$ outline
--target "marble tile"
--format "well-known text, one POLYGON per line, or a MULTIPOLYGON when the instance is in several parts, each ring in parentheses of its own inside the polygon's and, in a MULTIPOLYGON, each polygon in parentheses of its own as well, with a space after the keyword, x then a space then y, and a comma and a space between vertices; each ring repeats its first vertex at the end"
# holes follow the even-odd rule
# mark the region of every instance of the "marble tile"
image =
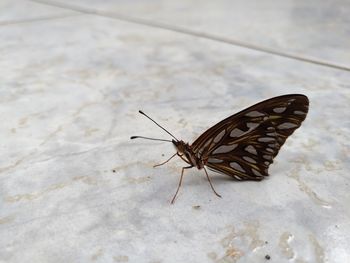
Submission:
POLYGON ((14 0, 2 0, 0 3, 0 26, 18 23, 30 22, 43 20, 48 19, 52 19, 69 16, 78 15, 80 14, 71 10, 60 8, 54 6, 44 5, 43 4, 30 1, 20 0, 12 1, 14 0))
POLYGON ((241 1, 222 0, 216 1, 190 1, 186 0, 176 1, 169 0, 143 1, 108 0, 104 1, 86 0, 71 1, 63 0, 38 0, 38 2, 46 2, 61 5, 65 5, 84 10, 92 10, 105 11, 116 15, 123 19, 134 18, 140 22, 150 21, 154 24, 164 25, 175 29, 186 30, 211 36, 215 38, 224 38, 236 42, 274 50, 289 54, 350 68, 350 2, 346 0, 324 1, 298 1, 288 0, 284 1, 270 0, 259 1, 255 0, 241 1))
POLYGON ((2 27, 0 34, 0 67, 1 71, 0 90, 1 141, 0 158, 0 262, 85 262, 267 262, 267 254, 272 262, 345 262, 350 260, 349 186, 350 124, 350 75, 346 72, 281 58, 187 35, 95 16, 84 16, 2 27), (178 182, 183 161, 177 160, 155 170, 152 165, 166 159, 175 151, 170 144, 148 141, 129 141, 131 134, 166 138, 170 137, 136 111, 142 109, 180 138, 190 142, 211 125, 241 109, 266 98, 287 93, 304 93, 311 99, 310 112, 304 124, 286 143, 270 169, 270 177, 261 182, 236 182, 227 177, 210 173, 214 185, 223 198, 219 199, 212 192, 202 171, 193 169, 186 172, 184 184, 174 206, 169 204, 178 182))

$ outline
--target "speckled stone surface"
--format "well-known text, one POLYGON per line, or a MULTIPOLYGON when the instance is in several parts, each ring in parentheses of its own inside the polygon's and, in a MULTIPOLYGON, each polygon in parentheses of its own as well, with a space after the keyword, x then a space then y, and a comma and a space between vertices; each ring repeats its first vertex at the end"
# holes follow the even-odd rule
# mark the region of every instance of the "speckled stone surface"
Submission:
MULTIPOLYGON (((28 13, 31 19, 45 15, 72 14, 68 17, 2 25, 0 32, 0 115, 2 120, 0 158, 0 262, 134 262, 161 263, 184 262, 350 262, 350 197, 349 193, 350 151, 350 72, 292 60, 193 36, 96 15, 89 15, 29 1, 28 13), (131 134, 165 138, 169 136, 137 112, 142 109, 183 140, 191 142, 205 130, 222 119, 263 99, 287 93, 303 93, 310 98, 310 110, 306 121, 288 140, 270 168, 270 176, 262 182, 238 182, 210 171, 213 184, 223 198, 217 198, 212 192, 203 172, 193 169, 186 172, 183 185, 175 205, 170 205, 184 163, 178 159, 154 170, 153 166, 174 154, 173 146, 165 142, 129 141, 131 134)), ((14 12, 12 21, 29 18, 19 12, 14 12)), ((344 56, 329 55, 341 62, 344 56)), ((94 1, 85 4, 91 9, 94 1)))

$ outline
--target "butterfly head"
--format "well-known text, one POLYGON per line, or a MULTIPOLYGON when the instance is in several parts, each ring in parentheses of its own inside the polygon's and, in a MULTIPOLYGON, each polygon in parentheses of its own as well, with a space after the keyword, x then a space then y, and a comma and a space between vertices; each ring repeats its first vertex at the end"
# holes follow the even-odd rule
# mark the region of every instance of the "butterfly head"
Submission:
POLYGON ((178 141, 173 139, 172 142, 174 146, 179 154, 184 154, 186 151, 186 147, 187 149, 188 144, 187 144, 183 141, 182 140, 178 141))
POLYGON ((193 150, 189 144, 181 140, 180 141, 172 140, 172 142, 174 145, 176 149, 178 154, 182 159, 187 160, 188 163, 198 168, 198 169, 202 169, 204 165, 203 164, 199 158, 194 154, 193 150))

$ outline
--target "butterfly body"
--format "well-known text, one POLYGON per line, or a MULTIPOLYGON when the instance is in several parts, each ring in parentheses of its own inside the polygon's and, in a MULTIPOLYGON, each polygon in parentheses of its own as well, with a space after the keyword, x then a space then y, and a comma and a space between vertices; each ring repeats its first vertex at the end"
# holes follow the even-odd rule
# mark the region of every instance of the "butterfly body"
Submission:
POLYGON ((194 153, 192 148, 191 145, 188 144, 181 140, 179 141, 172 140, 172 142, 174 145, 177 151, 177 155, 187 163, 191 165, 193 167, 198 167, 196 168, 201 169, 204 167, 205 163, 203 160, 194 153))
MULTIPOLYGON (((220 173, 227 175, 237 180, 252 180, 259 181, 268 175, 268 169, 273 160, 288 137, 299 127, 306 117, 308 112, 309 100, 305 95, 297 94, 290 94, 276 97, 263 101, 245 109, 223 120, 210 128, 201 135, 191 144, 186 143, 182 140, 178 140, 170 133, 142 112, 139 112, 146 116, 171 135, 175 140, 170 141, 174 144, 177 152, 169 159, 160 165, 164 164, 177 155, 190 166, 183 167, 178 188, 172 202, 173 203, 180 187, 182 181, 184 170, 194 167, 204 170, 211 187, 218 196, 212 185, 205 166, 214 171, 220 173)), ((134 136, 131 138, 137 138, 142 136, 134 136)))

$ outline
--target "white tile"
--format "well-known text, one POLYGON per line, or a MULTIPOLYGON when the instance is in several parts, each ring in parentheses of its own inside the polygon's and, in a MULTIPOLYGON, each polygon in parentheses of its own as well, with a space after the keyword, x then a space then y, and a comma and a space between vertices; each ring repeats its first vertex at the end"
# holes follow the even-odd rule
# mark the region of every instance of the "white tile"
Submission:
POLYGON ((271 262, 324 262, 345 262, 349 260, 349 183, 350 77, 348 73, 251 51, 224 44, 139 25, 86 15, 78 17, 7 26, 0 31, 0 86, 1 147, 0 157, 0 259, 5 262, 86 262, 264 262, 266 254, 271 256, 271 262), (131 134, 166 138, 170 137, 136 111, 142 109, 180 138, 191 141, 207 128, 229 115, 260 100, 285 93, 304 93, 310 97, 310 112, 304 124, 284 145, 270 170, 270 178, 261 182, 236 182, 227 177, 210 173, 214 185, 223 198, 219 199, 212 193, 203 171, 186 171, 184 183, 175 205, 169 204, 177 185, 183 161, 179 160, 153 170, 152 165, 164 160, 175 151, 170 144, 147 141, 129 141, 131 134))

